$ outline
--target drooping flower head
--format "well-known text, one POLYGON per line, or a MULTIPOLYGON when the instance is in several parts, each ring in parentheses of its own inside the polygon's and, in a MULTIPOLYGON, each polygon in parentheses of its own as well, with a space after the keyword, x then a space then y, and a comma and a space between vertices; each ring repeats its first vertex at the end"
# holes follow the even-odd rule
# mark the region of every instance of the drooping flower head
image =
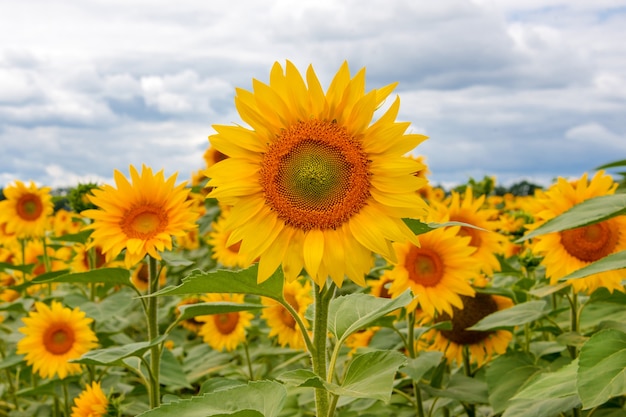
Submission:
POLYGON ((32 180, 27 187, 22 181, 15 181, 14 184, 8 186, 3 190, 6 200, 0 201, 0 224, 4 224, 4 234, 10 235, 14 235, 18 238, 22 238, 39 237, 44 236, 49 217, 53 212, 53 206, 49 187, 44 187, 38 188, 32 180))
MULTIPOLYGON (((533 239, 532 248, 533 252, 544 256, 542 263, 546 268, 546 276, 550 278, 551 284, 555 284, 563 277, 585 266, 606 256, 626 249, 626 216, 619 216, 586 226, 540 236, 533 239)), ((538 192, 533 209, 536 221, 532 228, 538 227, 547 221, 566 211, 575 205, 594 197, 613 194, 617 186, 612 177, 599 170, 590 181, 585 173, 581 178, 571 182, 561 178, 545 192, 538 192)), ((622 284, 623 274, 618 270, 593 274, 587 277, 569 281, 574 291, 590 293, 601 286, 611 290, 625 291, 622 284)))
POLYGON ((26 336, 17 343, 17 353, 25 355, 26 363, 33 366, 33 371, 38 373, 43 378, 53 378, 56 374, 61 379, 81 371, 81 365, 68 362, 72 359, 77 359, 96 346, 97 339, 95 333, 90 329, 90 324, 93 320, 87 317, 84 312, 77 308, 72 309, 64 307, 61 303, 54 301, 49 306, 41 302, 35 302, 36 311, 30 312, 28 317, 22 319, 26 326, 18 330, 26 336))
POLYGON ((172 249, 172 236, 185 236, 189 229, 194 229, 198 213, 190 208, 192 201, 187 199, 189 192, 184 183, 176 185, 176 173, 166 180, 162 170, 153 175, 152 169, 143 165, 141 176, 134 167, 130 166, 131 183, 116 169, 114 175, 117 188, 105 184, 101 189, 93 189, 87 198, 100 209, 83 210, 83 215, 95 221, 85 228, 94 230, 92 234, 93 244, 101 246, 108 262, 115 258, 125 248, 125 263, 127 267, 133 266, 148 254, 154 258, 161 259, 159 252, 172 249))
POLYGON ((86 386, 85 390, 81 392, 79 396, 74 401, 71 417, 103 417, 107 415, 109 402, 107 397, 102 390, 99 382, 94 382, 91 384, 86 386))
POLYGON ((340 286, 345 275, 358 284, 365 285, 364 276, 371 266, 372 251, 392 261, 395 257, 390 242, 410 240, 418 244, 417 238, 403 222, 401 217, 419 217, 423 208, 423 201, 416 192, 426 181, 413 175, 424 168, 419 162, 404 156, 427 137, 417 134, 404 134, 410 124, 395 121, 399 108, 399 99, 395 100, 384 113, 374 121, 374 114, 392 92, 395 84, 365 92, 365 69, 351 78, 347 63, 343 63, 325 93, 311 65, 306 72, 306 81, 289 60, 285 69, 277 62, 271 70, 269 85, 253 79, 252 91, 237 89, 235 104, 241 117, 250 127, 216 125, 217 134, 210 136, 211 146, 228 157, 207 169, 208 185, 213 188, 209 196, 232 208, 227 228, 233 231, 228 241, 229 245, 241 242, 240 252, 246 256, 248 263, 259 257, 258 281, 266 280, 281 264, 287 280, 294 281, 304 268, 318 285, 323 285, 328 275, 340 286))

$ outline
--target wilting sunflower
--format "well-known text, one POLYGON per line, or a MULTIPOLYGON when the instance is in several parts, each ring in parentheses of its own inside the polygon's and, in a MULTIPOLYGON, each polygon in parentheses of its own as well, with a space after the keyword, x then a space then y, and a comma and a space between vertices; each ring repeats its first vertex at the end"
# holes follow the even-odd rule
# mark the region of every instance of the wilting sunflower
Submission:
POLYGON ((72 309, 64 307, 59 302, 53 301, 50 306, 40 302, 35 303, 36 311, 30 312, 28 317, 22 319, 26 326, 18 330, 26 336, 17 343, 17 354, 24 354, 28 365, 33 365, 33 372, 38 372, 42 378, 53 378, 56 374, 61 380, 68 375, 81 372, 81 365, 69 362, 69 360, 78 358, 96 346, 97 339, 95 333, 90 329, 90 324, 93 320, 87 317, 84 312, 77 308, 72 309))
POLYGON ((432 343, 428 349, 442 351, 449 362, 456 360, 458 364, 463 363, 463 348, 468 347, 471 362, 475 363, 480 367, 495 355, 505 353, 513 335, 508 330, 482 331, 466 330, 488 315, 513 306, 512 302, 509 298, 483 293, 476 293, 474 297, 462 296, 463 308, 454 307, 452 317, 446 313, 439 315, 435 321, 439 322, 450 321, 452 325, 452 330, 431 330, 423 335, 423 339, 432 339, 432 343))
MULTIPOLYGON (((305 346, 304 338, 294 318, 284 307, 274 300, 267 298, 263 298, 262 303, 267 306, 262 312, 261 316, 266 322, 270 328, 269 337, 277 336, 278 343, 283 347, 288 346, 294 349, 303 349, 305 346)), ((297 313, 307 327, 307 321, 304 317, 306 310, 313 300, 311 292, 311 286, 309 281, 305 281, 302 285, 298 279, 294 281, 285 283, 283 289, 283 295, 285 299, 297 313)))
POLYGON ((184 236, 188 230, 195 228, 198 214, 190 208, 192 201, 187 199, 189 191, 185 187, 185 183, 176 186, 176 173, 166 180, 162 170, 153 175, 152 169, 143 165, 141 176, 134 167, 130 166, 131 183, 116 169, 114 175, 117 188, 105 184, 101 189, 93 189, 87 198, 100 209, 83 210, 82 215, 95 220, 85 228, 94 230, 92 234, 93 244, 101 246, 108 262, 115 258, 125 248, 125 264, 129 268, 137 263, 148 254, 154 258, 161 259, 159 252, 172 249, 172 236, 184 236))
MULTIPOLYGON (((202 316, 198 316, 197 320, 203 322, 203 324, 199 331, 199 335, 203 337, 204 342, 209 344, 213 349, 223 351, 233 351, 242 343, 246 341, 246 331, 254 315, 246 311, 236 312, 224 313, 202 316)), ((240 303, 244 302, 244 294, 209 294, 203 297, 204 302, 226 301, 240 303)))
POLYGON ((71 417, 103 417, 107 415, 107 410, 109 402, 101 387, 99 382, 94 382, 91 384, 86 386, 85 390, 74 400, 71 417))
POLYGON ((40 237, 44 235, 48 221, 49 216, 53 214, 53 205, 49 187, 44 187, 38 188, 32 180, 28 186, 20 181, 15 181, 14 184, 10 185, 2 190, 6 199, 0 202, 0 224, 5 224, 5 229, 4 233, 9 235, 14 234, 18 238, 40 237))
POLYGON ((500 264, 495 254, 504 252, 502 244, 505 237, 496 232, 499 225, 497 221, 497 210, 485 206, 485 195, 475 198, 473 197, 472 188, 468 187, 462 197, 459 193, 452 191, 450 198, 443 203, 433 205, 438 215, 437 221, 456 221, 476 226, 484 230, 463 226, 459 230, 459 236, 467 236, 471 237, 470 246, 477 248, 473 256, 480 261, 482 271, 489 275, 500 269, 500 264))
POLYGON ((458 226, 446 228, 438 228, 420 236, 420 247, 410 242, 393 244, 397 254, 398 261, 391 270, 386 271, 383 276, 393 281, 388 291, 394 297, 398 296, 408 288, 412 290, 415 300, 406 308, 410 310, 415 309, 418 303, 421 309, 433 317, 436 312, 446 312, 452 315, 453 307, 462 308, 461 295, 474 296, 474 290, 470 284, 470 280, 478 274, 480 266, 472 256, 475 249, 469 245, 470 237, 458 237, 458 226))
POLYGON ((288 281, 295 280, 304 268, 318 285, 324 285, 328 276, 341 286, 345 275, 358 284, 365 285, 364 276, 370 269, 372 251, 390 260, 396 259, 390 242, 409 240, 418 245, 418 239, 403 222, 401 217, 419 217, 425 204, 416 191, 426 182, 413 174, 424 168, 418 161, 403 156, 427 138, 421 134, 404 134, 410 123, 395 122, 400 101, 396 98, 386 111, 372 123, 375 111, 382 105, 394 88, 395 84, 365 93, 365 69, 351 78, 347 62, 341 66, 325 93, 311 65, 306 72, 306 82, 293 64, 288 61, 285 70, 278 62, 272 67, 268 85, 253 79, 253 91, 237 89, 235 104, 242 119, 251 127, 215 125, 216 134, 210 137, 211 146, 228 157, 207 169, 208 186, 214 187, 208 195, 233 208, 226 228, 233 230, 227 245, 239 242, 248 264, 259 257, 258 281, 264 281, 281 265, 288 281))
MULTIPOLYGON (((546 268, 546 276, 550 278, 551 284, 556 284, 559 279, 581 268, 610 254, 626 249, 626 216, 618 216, 601 222, 582 227, 539 236, 533 240, 532 249, 535 253, 544 256, 542 263, 546 268)), ((561 177, 549 190, 537 194, 534 210, 536 222, 531 228, 537 227, 569 209, 575 205, 594 197, 613 194, 617 186, 612 177, 599 170, 589 182, 586 174, 576 181, 569 182, 561 177)), ((568 281, 576 292, 592 292, 601 286, 611 290, 625 291, 622 284, 623 273, 618 270, 594 274, 584 278, 568 281)))

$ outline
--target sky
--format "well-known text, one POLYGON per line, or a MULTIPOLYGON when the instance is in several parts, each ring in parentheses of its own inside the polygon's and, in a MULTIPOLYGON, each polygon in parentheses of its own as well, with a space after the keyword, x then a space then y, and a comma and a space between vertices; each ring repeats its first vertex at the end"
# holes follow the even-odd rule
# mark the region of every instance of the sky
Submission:
POLYGON ((18 180, 56 188, 88 182, 111 183, 115 169, 127 174, 130 166, 145 164, 168 175, 178 172, 178 180, 189 180, 192 173, 204 167, 203 155, 214 125, 242 123, 234 106, 235 88, 251 89, 252 78, 268 83, 272 63, 291 61, 303 72, 312 64, 325 89, 343 61, 347 61, 353 74, 365 66, 368 91, 398 81, 395 93, 401 98, 398 120, 411 122, 408 132, 430 136, 414 152, 425 157, 431 183, 450 186, 493 175, 500 185, 526 180, 547 186, 558 176, 573 178, 609 162, 626 158, 626 0, 229 0, 24 0, 0 0, 0 188, 18 180))

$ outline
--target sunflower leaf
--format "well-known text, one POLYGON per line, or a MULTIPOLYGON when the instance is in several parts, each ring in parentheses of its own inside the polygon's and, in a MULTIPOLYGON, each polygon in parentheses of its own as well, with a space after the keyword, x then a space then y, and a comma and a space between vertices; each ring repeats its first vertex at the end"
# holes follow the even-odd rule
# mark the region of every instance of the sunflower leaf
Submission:
POLYGON ((399 371, 408 375, 412 379, 418 383, 428 371, 438 366, 443 356, 443 353, 439 351, 423 351, 415 358, 410 358, 405 366, 401 367, 399 371))
POLYGON ((192 318, 197 316, 235 312, 253 310, 264 308, 265 306, 261 304, 228 302, 224 301, 225 302, 211 302, 182 305, 178 307, 181 313, 181 314, 178 320, 180 321, 192 318))
POLYGON ((151 295, 147 295, 143 297, 174 295, 186 295, 206 293, 234 293, 264 296, 284 302, 282 293, 284 277, 281 269, 279 267, 267 280, 262 283, 257 283, 257 277, 258 265, 255 264, 246 269, 236 271, 226 270, 221 270, 206 272, 198 270, 194 271, 183 279, 181 284, 175 287, 169 286, 151 295))
POLYGON ((486 373, 486 380, 489 390, 489 401, 493 408, 495 413, 500 413, 506 408, 511 398, 529 378, 541 371, 540 367, 536 365, 532 355, 522 352, 513 352, 497 358, 489 364, 486 373))
POLYGON ((262 416, 267 417, 277 417, 283 407, 287 394, 283 385, 272 381, 255 381, 241 386, 237 386, 178 401, 168 403, 138 415, 142 417, 164 417, 174 415, 179 415, 187 417, 225 416, 250 417, 262 416))
POLYGON ((586 277, 593 274, 626 268, 626 250, 618 252, 606 256, 597 261, 596 261, 565 276, 559 279, 561 281, 565 281, 571 279, 578 279, 586 277))
POLYGON ((9 270, 13 270, 23 272, 29 274, 30 274, 35 266, 35 264, 14 265, 13 263, 0 262, 0 271, 9 270))
POLYGON ((329 308, 329 329, 339 341, 338 346, 351 334, 358 330, 366 327, 378 319, 397 309, 405 306, 412 300, 409 289, 396 298, 389 299, 385 298, 379 298, 368 294, 356 293, 346 295, 335 298, 331 301, 329 308))
POLYGON ((584 201, 572 207, 560 215, 549 220, 541 226, 515 241, 519 243, 540 235, 581 227, 617 216, 626 214, 626 194, 613 194, 592 198, 584 201))
POLYGON ((436 397, 449 398, 471 403, 488 403, 488 390, 486 382, 475 378, 468 377, 459 373, 457 373, 450 376, 450 378, 446 386, 440 389, 424 384, 420 384, 420 386, 431 395, 436 397))
POLYGON ((37 283, 62 282, 81 283, 105 283, 117 285, 131 285, 130 278, 130 274, 129 270, 122 268, 101 268, 84 272, 72 273, 67 273, 67 271, 63 271, 63 274, 49 275, 51 274, 44 274, 35 278, 30 282, 37 283))
POLYGON ((372 351, 359 355, 355 356, 348 366, 345 377, 338 391, 339 395, 358 398, 374 398, 385 402, 389 402, 393 386, 394 377, 399 367, 406 363, 406 357, 398 352, 392 351, 372 351))
POLYGON ((438 223, 434 222, 424 223, 416 219, 408 218, 403 218, 404 223, 411 229, 411 231, 417 235, 426 233, 432 230, 443 227, 450 227, 457 226, 474 228, 474 229, 486 231, 486 229, 481 228, 477 226, 467 223, 456 221, 451 221, 443 223, 438 223))
POLYGON ((483 331, 493 330, 520 325, 534 321, 546 315, 549 311, 546 300, 536 300, 535 301, 525 302, 503 310, 497 311, 485 317, 475 324, 466 330, 483 331))
POLYGON ((167 337, 167 335, 163 335, 149 342, 138 342, 125 345, 93 350, 86 353, 79 358, 78 359, 70 360, 70 362, 75 363, 110 366, 115 365, 122 365, 122 360, 131 356, 140 357, 151 347, 164 341, 167 337))
POLYGON ((626 394, 626 333, 613 329, 606 329, 595 334, 585 343, 580 351, 577 384, 578 391, 585 410, 602 404, 614 397, 626 394))

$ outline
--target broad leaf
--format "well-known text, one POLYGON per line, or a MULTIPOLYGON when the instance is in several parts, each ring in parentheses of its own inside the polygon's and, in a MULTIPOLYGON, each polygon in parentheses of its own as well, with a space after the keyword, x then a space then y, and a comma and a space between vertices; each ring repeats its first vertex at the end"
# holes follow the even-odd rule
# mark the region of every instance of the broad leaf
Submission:
POLYGON ((373 322, 395 310, 405 306, 412 300, 409 289, 396 298, 389 299, 376 297, 368 294, 356 293, 338 297, 332 300, 329 307, 329 329, 335 336, 338 340, 342 341, 352 333, 369 325, 373 322))
POLYGON ((406 357, 398 352, 392 351, 374 351, 355 356, 349 365, 343 382, 340 388, 340 395, 359 398, 374 398, 388 403, 391 395, 395 375, 399 367, 406 362, 406 357))
POLYGON ((22 355, 17 355, 14 353, 0 361, 0 370, 7 369, 19 364, 25 362, 24 356, 22 355))
POLYGON ((170 386, 172 390, 183 388, 192 388, 187 379, 184 371, 181 365, 171 351, 164 349, 161 356, 160 367, 160 383, 167 386, 170 386))
POLYGON ((11 263, 1 262, 0 263, 0 271, 9 270, 11 270, 23 272, 29 274, 31 273, 35 265, 36 264, 15 265, 11 263))
POLYGON ((438 223, 434 222, 424 223, 416 219, 407 218, 403 218, 404 223, 411 229, 411 231, 417 235, 426 233, 432 230, 443 227, 448 227, 457 226, 474 228, 474 229, 486 231, 486 229, 481 228, 477 226, 467 223, 455 221, 451 221, 443 223, 438 223))
POLYGON ((560 281, 583 278, 593 274, 626 268, 626 250, 608 255, 582 268, 575 271, 568 275, 561 278, 560 281))
POLYGON ((488 403, 488 390, 487 385, 484 381, 468 377, 459 372, 451 376, 446 386, 442 389, 437 389, 425 384, 420 384, 420 386, 432 396, 455 399, 460 401, 472 403, 488 403))
POLYGON ((626 394, 626 333, 612 329, 606 329, 595 334, 585 343, 580 351, 578 373, 578 392, 584 408, 587 409, 601 405, 613 397, 626 394))
POLYGON ((299 387, 324 388, 331 392, 336 391, 337 385, 328 383, 325 381, 312 371, 308 369, 296 369, 298 370, 287 371, 278 376, 277 379, 288 385, 299 387))
POLYGON ((180 321, 192 318, 198 316, 216 314, 221 314, 234 312, 254 310, 264 308, 264 305, 258 304, 229 302, 223 301, 225 302, 211 302, 182 305, 178 307, 181 313, 178 319, 180 321))
POLYGON ((168 403, 139 415, 143 417, 171 417, 172 415, 190 417, 225 416, 250 417, 277 417, 283 407, 286 396, 286 391, 283 385, 272 381, 258 381, 248 383, 248 385, 238 386, 174 402, 168 403))
POLYGON ((63 282, 76 283, 104 283, 122 285, 131 285, 130 278, 130 274, 129 270, 122 268, 103 268, 77 273, 68 273, 52 276, 45 274, 37 277, 32 280, 33 283, 63 282))
POLYGON ((246 269, 236 271, 226 270, 219 270, 210 272, 194 271, 189 275, 183 279, 181 284, 175 287, 166 287, 151 296, 177 295, 185 295, 207 293, 234 293, 264 296, 277 300, 283 300, 282 294, 284 277, 281 269, 279 267, 267 280, 262 283, 257 283, 257 278, 258 264, 254 265, 246 269))
POLYGON ((525 324, 541 318, 549 312, 546 301, 541 300, 537 300, 519 304, 512 307, 492 313, 484 318, 474 325, 468 328, 468 330, 483 331, 492 330, 525 324))
POLYGON ((510 400, 524 383, 533 375, 541 371, 541 368, 536 365, 532 356, 521 352, 513 352, 513 353, 498 357, 492 362, 488 366, 486 373, 486 380, 489 391, 489 401, 493 408, 495 413, 501 412, 506 408, 510 400))
POLYGON ((140 342, 108 348, 93 350, 70 362, 95 365, 122 365, 122 359, 123 359, 133 356, 140 357, 151 347, 160 343, 165 340, 166 336, 163 335, 150 342, 140 342))
POLYGON ((418 383, 426 373, 437 366, 438 366, 443 356, 443 353, 439 351, 421 351, 417 357, 408 359, 407 364, 398 370, 403 373, 404 373, 418 383))
POLYGON ((516 242, 521 242, 540 235, 551 233, 584 226, 594 223, 602 221, 615 216, 626 214, 626 194, 609 195, 601 196, 586 200, 574 206, 565 212, 558 216, 549 220, 541 226, 522 237, 516 242))
POLYGON ((86 243, 88 239, 93 231, 91 230, 84 230, 77 233, 70 234, 66 234, 59 236, 50 236, 51 240, 56 241, 63 242, 86 243))

